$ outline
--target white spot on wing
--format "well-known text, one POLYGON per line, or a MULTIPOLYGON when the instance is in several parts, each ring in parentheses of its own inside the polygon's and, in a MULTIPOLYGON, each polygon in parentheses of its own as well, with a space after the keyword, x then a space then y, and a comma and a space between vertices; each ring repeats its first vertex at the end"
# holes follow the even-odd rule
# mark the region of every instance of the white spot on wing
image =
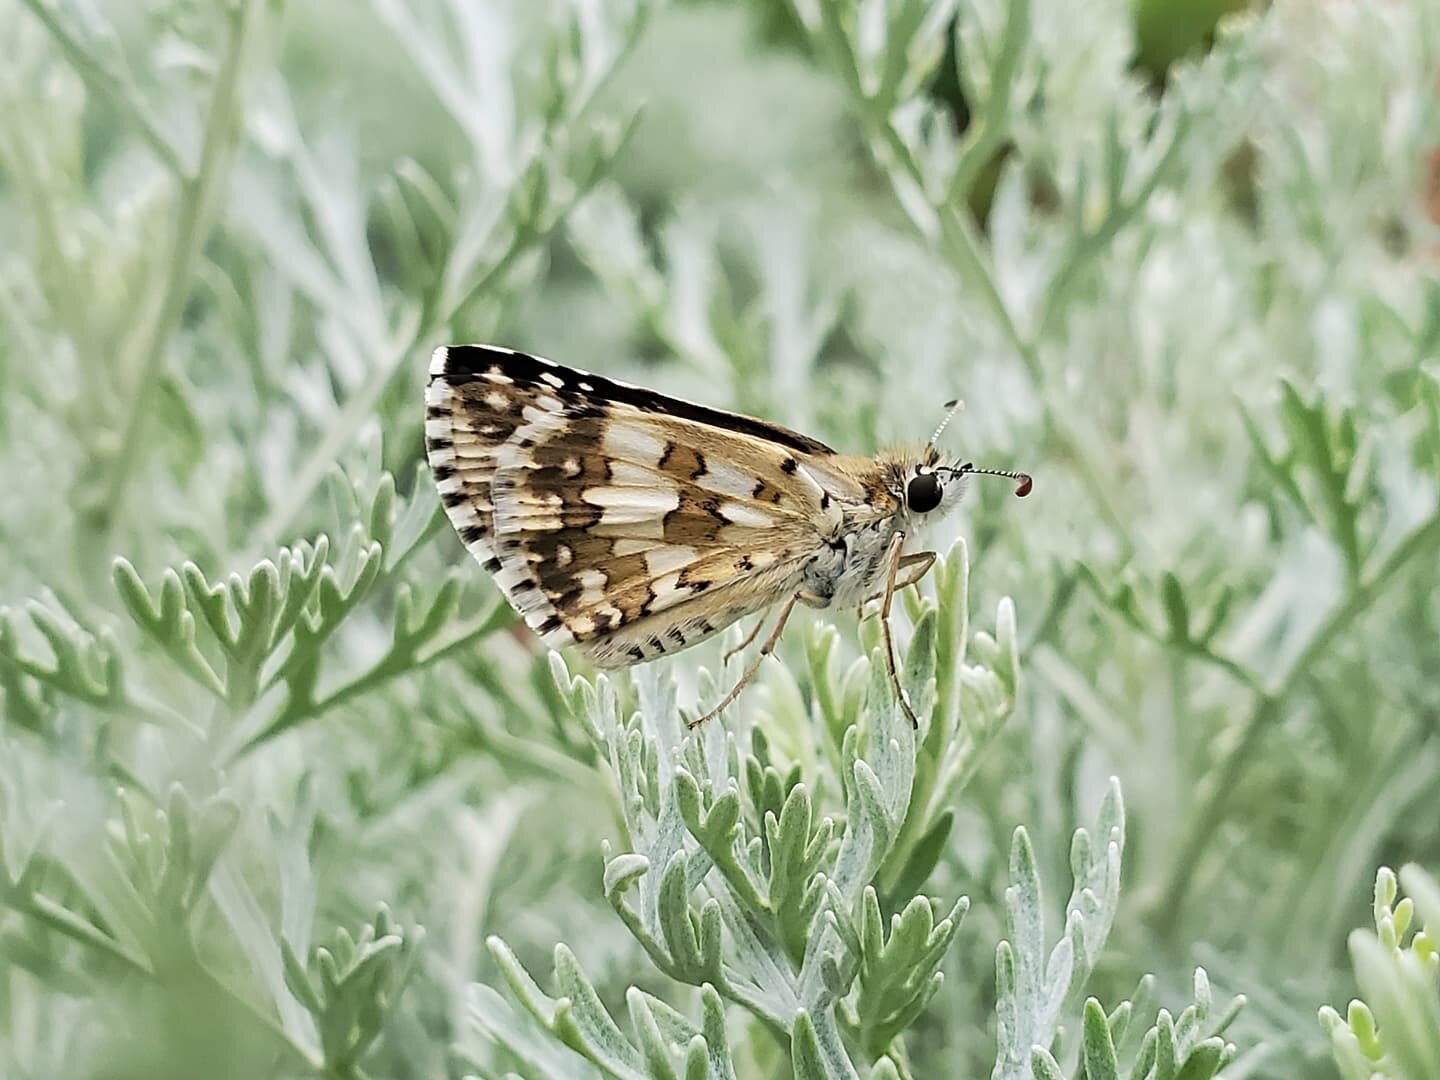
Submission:
POLYGON ((603 437, 603 446, 606 453, 615 458, 652 466, 658 465, 665 448, 664 441, 632 424, 612 421, 606 427, 603 437))
MULTIPOLYGON (((672 604, 676 598, 680 596, 682 591, 679 587, 679 572, 677 571, 659 577, 652 581, 650 587, 655 599, 651 606, 651 610, 662 610, 672 604)), ((688 596, 688 589, 684 592, 688 596)))
POLYGON ((692 548, 681 546, 672 546, 666 545, 649 551, 646 555, 646 566, 651 575, 660 576, 687 566, 695 561, 696 553, 692 548))
POLYGON ((580 605, 586 607, 592 607, 604 602, 604 592, 608 579, 604 573, 595 569, 587 569, 582 571, 577 575, 577 579, 582 588, 579 600, 580 605))
POLYGON ((446 507, 449 516, 457 530, 467 525, 480 524, 479 518, 475 509, 467 503, 460 503, 453 506, 446 507))
POLYGON ((674 485, 657 475, 654 469, 634 464, 628 461, 614 461, 609 464, 610 479, 613 485, 623 487, 627 486, 667 490, 674 490, 674 485))
POLYGON ((766 528, 775 525, 775 520, 773 516, 751 505, 735 501, 728 501, 720 505, 720 514, 731 523, 745 527, 760 528, 766 528))
POLYGON ((526 516, 524 523, 525 530, 544 531, 559 531, 564 529, 566 525, 562 517, 553 515, 545 515, 541 516, 526 516))
POLYGON ((737 498, 750 498, 756 485, 756 478, 725 462, 707 458, 707 470, 695 482, 700 486, 715 493, 737 498))
POLYGON ((676 509, 679 504, 679 493, 673 489, 667 491, 650 489, 598 486, 584 489, 581 497, 587 504, 606 509, 602 522, 645 521, 660 517, 676 509))

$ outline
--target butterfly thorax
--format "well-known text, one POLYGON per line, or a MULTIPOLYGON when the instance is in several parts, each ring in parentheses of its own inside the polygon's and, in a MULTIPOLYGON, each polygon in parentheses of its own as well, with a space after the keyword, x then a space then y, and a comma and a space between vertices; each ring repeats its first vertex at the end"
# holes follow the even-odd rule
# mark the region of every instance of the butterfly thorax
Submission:
MULTIPOLYGON (((882 592, 886 583, 888 551, 897 531, 906 531, 906 551, 915 546, 915 534, 922 523, 906 512, 903 499, 903 484, 917 460, 934 458, 928 447, 888 450, 874 457, 837 456, 827 459, 817 480, 835 498, 840 511, 825 550, 816 554, 805 568, 802 588, 809 594, 827 600, 826 607, 854 607, 882 592)), ((819 471, 814 464, 807 463, 813 471, 819 471)))

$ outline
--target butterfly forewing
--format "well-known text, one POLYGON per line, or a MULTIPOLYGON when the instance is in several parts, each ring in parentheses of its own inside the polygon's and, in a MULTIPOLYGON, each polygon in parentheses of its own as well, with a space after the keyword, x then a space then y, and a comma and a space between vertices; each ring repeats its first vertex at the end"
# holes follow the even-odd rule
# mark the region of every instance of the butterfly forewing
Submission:
POLYGON ((535 631, 554 649, 575 644, 601 666, 621 666, 693 644, 795 591, 807 559, 841 528, 840 510, 828 491, 838 482, 825 465, 833 451, 813 439, 765 422, 701 406, 490 345, 437 349, 427 392, 426 448, 447 513, 463 540, 535 631))

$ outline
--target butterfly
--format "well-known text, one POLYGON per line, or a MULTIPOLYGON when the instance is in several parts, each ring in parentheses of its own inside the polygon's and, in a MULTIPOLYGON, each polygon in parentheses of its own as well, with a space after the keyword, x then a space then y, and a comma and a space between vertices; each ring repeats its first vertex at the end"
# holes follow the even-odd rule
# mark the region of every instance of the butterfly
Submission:
MULTIPOLYGON (((935 443, 960 403, 952 402, 930 442, 865 456, 842 455, 817 440, 769 422, 694 403, 495 345, 456 345, 433 352, 426 395, 425 448, 442 502, 459 537, 534 632, 552 649, 575 647, 600 668, 621 668, 694 646, 749 615, 780 609, 761 648, 731 690, 692 726, 714 717, 734 701, 775 647, 795 606, 840 610, 878 599, 891 687, 911 723, 919 725, 899 682, 890 613, 895 592, 921 580, 936 558, 934 551, 912 550, 918 531, 956 508, 970 475, 1008 476, 1026 496, 1033 483, 1026 473, 979 468, 939 452, 935 443)), ((730 654, 750 646, 766 621, 762 619, 730 654)))

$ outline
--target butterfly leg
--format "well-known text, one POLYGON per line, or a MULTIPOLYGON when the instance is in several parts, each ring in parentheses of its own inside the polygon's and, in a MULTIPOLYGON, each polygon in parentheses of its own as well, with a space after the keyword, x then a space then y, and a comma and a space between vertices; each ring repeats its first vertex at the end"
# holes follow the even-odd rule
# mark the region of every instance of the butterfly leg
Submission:
MULTIPOLYGON (((925 551, 905 555, 900 559, 895 586, 896 593, 916 584, 924 577, 936 560, 937 552, 925 551)), ((866 608, 871 602, 884 599, 885 591, 866 598, 857 609, 857 617, 863 620, 866 616, 866 608)))
POLYGON ((763 616, 757 619, 753 627, 737 645, 725 652, 722 658, 722 666, 727 663, 731 657, 742 652, 754 642, 764 624, 763 616))
MULTIPOLYGON (((903 560, 900 553, 905 540, 904 532, 897 532, 892 539, 887 556, 889 566, 880 617, 886 651, 888 673, 893 690, 904 712, 914 728, 919 729, 918 721, 900 683, 898 672, 898 663, 890 617, 893 599, 896 591, 898 574, 903 560)), ((934 553, 925 553, 930 555, 933 562, 934 553)))
POLYGON ((899 562, 895 590, 900 591, 918 583, 928 572, 938 557, 935 551, 922 551, 903 556, 899 562))
POLYGON ((764 659, 774 651, 789 617, 797 602, 804 602, 813 606, 822 599, 802 590, 793 595, 785 602, 772 630, 756 656, 745 670, 738 681, 716 706, 697 719, 687 724, 692 729, 698 727, 717 715, 730 705, 756 675, 764 659))

